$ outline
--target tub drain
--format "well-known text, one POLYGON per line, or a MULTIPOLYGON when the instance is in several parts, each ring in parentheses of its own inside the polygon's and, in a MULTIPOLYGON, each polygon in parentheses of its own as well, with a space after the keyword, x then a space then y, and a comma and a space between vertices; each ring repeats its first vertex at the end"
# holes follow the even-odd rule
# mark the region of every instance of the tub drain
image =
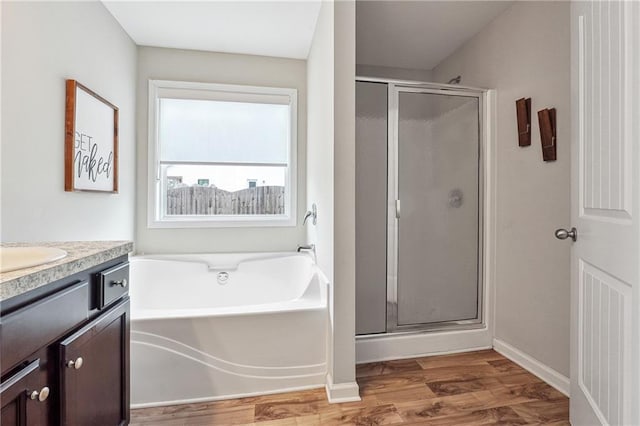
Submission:
POLYGON ((229 273, 227 272, 219 272, 217 275, 217 280, 219 284, 223 285, 227 283, 229 278, 229 273))

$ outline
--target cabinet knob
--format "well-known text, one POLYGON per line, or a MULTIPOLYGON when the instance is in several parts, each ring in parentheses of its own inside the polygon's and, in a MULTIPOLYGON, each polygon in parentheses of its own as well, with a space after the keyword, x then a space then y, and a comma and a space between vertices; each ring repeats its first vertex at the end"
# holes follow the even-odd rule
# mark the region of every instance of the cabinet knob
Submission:
POLYGON ((125 279, 120 280, 112 281, 112 285, 115 286, 120 286, 124 288, 126 288, 128 284, 126 277, 125 279))
POLYGON ((81 368, 83 364, 83 359, 82 357, 78 357, 76 360, 72 360, 68 361, 66 365, 67 365, 68 368, 73 368, 77 370, 81 368))
POLYGON ((49 388, 45 386, 39 391, 34 390, 31 393, 27 392, 31 400, 37 400, 43 403, 48 397, 50 392, 49 388))

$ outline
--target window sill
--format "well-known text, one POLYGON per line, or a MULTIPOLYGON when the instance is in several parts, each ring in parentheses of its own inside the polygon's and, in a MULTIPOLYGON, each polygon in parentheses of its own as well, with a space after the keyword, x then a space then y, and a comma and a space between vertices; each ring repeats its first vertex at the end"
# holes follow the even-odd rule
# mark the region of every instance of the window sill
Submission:
POLYGON ((192 228, 250 228, 285 227, 296 227, 296 219, 286 216, 281 216, 270 218, 251 216, 243 216, 245 217, 227 218, 218 217, 214 218, 200 218, 186 217, 178 218, 150 219, 147 224, 148 229, 169 229, 192 228))

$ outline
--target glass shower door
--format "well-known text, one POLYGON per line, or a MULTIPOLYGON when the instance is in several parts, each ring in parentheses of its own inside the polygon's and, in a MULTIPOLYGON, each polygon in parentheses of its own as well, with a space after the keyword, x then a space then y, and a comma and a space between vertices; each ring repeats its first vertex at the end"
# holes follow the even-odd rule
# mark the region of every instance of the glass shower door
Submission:
POLYGON ((396 276, 390 280, 390 310, 387 327, 388 331, 462 323, 479 322, 481 281, 480 276, 481 219, 480 214, 480 96, 463 92, 453 95, 441 90, 396 87, 395 98, 397 109, 395 151, 396 165, 392 178, 396 180, 394 187, 389 187, 396 199, 394 244, 389 244, 395 263, 396 276))

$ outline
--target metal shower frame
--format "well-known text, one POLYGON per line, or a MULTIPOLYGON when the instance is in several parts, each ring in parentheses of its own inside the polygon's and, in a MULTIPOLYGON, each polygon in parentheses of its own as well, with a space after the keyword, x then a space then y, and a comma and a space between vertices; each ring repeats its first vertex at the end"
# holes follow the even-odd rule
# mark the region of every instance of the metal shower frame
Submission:
POLYGON ((484 308, 484 265, 486 260, 484 255, 485 229, 484 223, 485 199, 485 176, 486 122, 485 109, 487 105, 487 90, 457 85, 357 76, 356 81, 387 84, 388 119, 387 123, 388 127, 387 144, 388 148, 387 169, 387 275, 386 332, 382 333, 357 336, 359 338, 372 338, 401 333, 420 333, 430 331, 443 331, 477 329, 485 327, 484 308), (398 184, 398 137, 398 101, 400 92, 425 93, 478 98, 478 239, 478 259, 477 314, 476 318, 432 323, 404 325, 398 324, 398 224, 396 213, 399 189, 398 184))

